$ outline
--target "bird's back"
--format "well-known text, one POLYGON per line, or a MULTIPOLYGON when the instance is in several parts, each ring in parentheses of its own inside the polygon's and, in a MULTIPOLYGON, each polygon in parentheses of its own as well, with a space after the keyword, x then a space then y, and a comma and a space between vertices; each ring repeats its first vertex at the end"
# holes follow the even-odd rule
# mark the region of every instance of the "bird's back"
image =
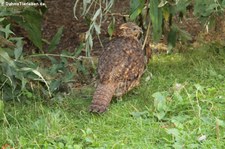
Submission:
POLYGON ((144 53, 141 47, 141 42, 137 40, 139 35, 142 31, 141 28, 133 23, 125 23, 120 26, 118 32, 117 36, 105 46, 105 49, 99 58, 98 70, 99 80, 95 93, 94 92, 92 103, 90 107, 90 111, 95 112, 101 113, 105 111, 109 105, 113 95, 120 96, 127 92, 131 89, 139 84, 140 78, 144 71, 145 66, 145 62, 144 53))
POLYGON ((100 79, 100 83, 104 83, 115 82, 113 83, 124 81, 135 79, 135 78, 144 68, 145 63, 144 62, 144 54, 142 50, 141 49, 141 43, 135 39, 127 37, 120 37, 112 40, 106 47, 99 59, 98 72, 100 79))

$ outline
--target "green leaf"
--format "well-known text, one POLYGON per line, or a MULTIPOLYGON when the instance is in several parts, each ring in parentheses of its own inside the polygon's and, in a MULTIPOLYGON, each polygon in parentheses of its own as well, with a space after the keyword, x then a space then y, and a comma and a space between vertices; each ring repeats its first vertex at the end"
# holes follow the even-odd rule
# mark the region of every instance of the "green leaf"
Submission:
POLYGON ((130 8, 131 10, 130 11, 131 13, 135 11, 138 7, 140 3, 140 0, 131 0, 130 3, 130 8))
POLYGON ((21 12, 20 8, 17 9, 13 8, 15 9, 10 9, 7 7, 1 7, 0 16, 0 17, 4 17, 11 16, 19 15, 21 12))
POLYGON ((163 111, 158 111, 160 112, 154 112, 154 116, 157 117, 158 120, 162 120, 165 116, 167 114, 163 111))
POLYGON ((149 112, 148 111, 145 111, 141 112, 132 112, 130 113, 132 117, 133 116, 135 118, 148 118, 149 116, 149 112))
POLYGON ((203 88, 200 84, 196 84, 194 85, 197 90, 198 91, 203 92, 204 88, 204 86, 203 88))
POLYGON ((57 32, 54 36, 50 43, 49 47, 48 48, 49 52, 51 52, 56 49, 56 48, 60 41, 63 31, 64 27, 63 26, 59 28, 57 32))
POLYGON ((161 8, 158 7, 159 3, 159 1, 157 0, 151 0, 150 3, 150 18, 152 22, 153 34, 153 40, 154 42, 158 42, 160 40, 162 33, 162 21, 163 17, 162 16, 162 12, 161 8))
POLYGON ((41 14, 34 8, 30 7, 28 8, 27 8, 21 13, 22 17, 15 16, 11 17, 22 27, 26 30, 28 34, 28 38, 33 42, 33 44, 41 50, 42 50, 42 45, 41 28, 42 17, 41 14))
POLYGON ((111 37, 112 36, 114 31, 115 31, 115 18, 113 16, 113 19, 110 23, 108 27, 108 33, 110 36, 111 37))
POLYGON ((14 53, 16 61, 17 60, 18 60, 22 53, 22 49, 23 51, 22 47, 17 47, 19 48, 15 48, 14 53))
POLYGON ((21 71, 32 72, 39 77, 40 77, 41 81, 43 81, 48 89, 50 97, 51 95, 51 94, 49 86, 47 82, 44 78, 42 74, 38 71, 34 69, 26 67, 20 69, 21 71))
POLYGON ((170 118, 171 122, 175 124, 176 128, 184 129, 183 128, 183 123, 190 117, 187 115, 180 115, 176 116, 172 116, 174 117, 170 118))
POLYGON ((211 12, 215 11, 220 5, 216 3, 211 3, 213 4, 210 4, 206 10, 206 11, 211 12))
POLYGON ((167 38, 168 44, 168 51, 171 51, 176 45, 177 39, 179 34, 179 38, 180 37, 182 41, 188 41, 192 40, 192 38, 191 33, 190 35, 187 31, 183 30, 177 26, 178 25, 173 24, 167 38))
POLYGON ((225 122, 224 121, 217 118, 216 119, 217 126, 218 125, 222 127, 225 128, 225 122))
POLYGON ((78 57, 81 53, 84 47, 83 43, 82 45, 81 43, 80 45, 76 50, 74 56, 74 57, 78 57))
POLYGON ((179 137, 180 134, 178 129, 174 128, 170 128, 172 129, 168 129, 167 132, 167 133, 172 135, 176 137, 179 137))
POLYGON ((167 107, 166 102, 166 98, 165 94, 168 94, 165 92, 166 93, 159 92, 157 92, 153 94, 152 97, 154 97, 154 106, 157 110, 158 111, 165 111, 167 107))
POLYGON ((143 10, 145 1, 143 0, 131 0, 130 6, 131 8, 130 18, 131 20, 135 20, 136 18, 142 11, 143 10))
POLYGON ((16 60, 20 59, 19 58, 22 54, 23 48, 23 44, 22 39, 24 38, 18 37, 14 38, 10 38, 11 41, 16 41, 16 47, 14 51, 14 55, 16 60))
MULTIPOLYGON (((88 13, 87 6, 90 2, 91 4, 91 0, 83 0, 83 10, 82 15, 86 15, 84 14, 88 13)), ((76 11, 76 10, 75 9, 75 11, 76 11)))
POLYGON ((130 18, 131 20, 135 20, 138 15, 142 12, 142 9, 141 8, 137 8, 132 14, 131 12, 130 18))
POLYGON ((0 18, 0 22, 1 22, 6 18, 0 18))
POLYGON ((87 40, 91 48, 93 47, 93 41, 91 33, 88 37, 88 40, 87 40))
POLYGON ((10 24, 9 24, 4 28, 0 28, 0 32, 1 30, 4 34, 5 32, 5 37, 7 40, 10 34, 14 34, 10 29, 10 24))
POLYGON ((51 91, 55 91, 59 88, 61 81, 59 80, 54 80, 50 83, 50 87, 49 85, 51 91))
POLYGON ((95 12, 95 13, 92 19, 93 22, 96 20, 99 15, 101 15, 102 12, 101 7, 95 12))
POLYGON ((194 8, 194 15, 197 16, 204 17, 208 17, 213 13, 218 11, 216 10, 219 6, 219 4, 216 4, 218 3, 212 0, 197 0, 199 1, 195 1, 194 8))
POLYGON ((161 0, 160 4, 158 6, 159 8, 164 6, 169 2, 166 0, 161 0))
POLYGON ((176 91, 173 96, 174 96, 175 100, 182 101, 183 101, 183 97, 181 96, 179 92, 176 91))
POLYGON ((95 22, 94 23, 94 27, 97 34, 100 34, 101 33, 100 29, 100 25, 95 22))
POLYGON ((27 90, 23 90, 22 93, 23 91, 23 95, 24 95, 29 99, 31 99, 33 97, 33 93, 27 90))
POLYGON ((63 82, 67 82, 66 83, 71 81, 71 79, 72 81, 75 75, 75 73, 68 73, 70 72, 66 73, 66 74, 63 78, 63 82))
POLYGON ((172 26, 170 31, 168 35, 167 42, 168 40, 168 51, 170 51, 175 47, 177 39, 177 28, 172 26))
POLYGON ((5 62, 9 64, 9 66, 16 68, 16 66, 14 62, 10 57, 6 51, 4 51, 1 47, 0 50, 0 60, 1 62, 5 62))
POLYGON ((187 8, 186 10, 187 6, 192 2, 189 0, 179 0, 175 6, 173 7, 174 11, 173 9, 174 14, 176 13, 183 12, 181 13, 186 13, 187 8))
POLYGON ((93 131, 89 128, 86 129, 86 134, 88 135, 93 134, 93 131))
POLYGON ((223 0, 221 4, 223 8, 224 7, 225 9, 225 0, 223 0))

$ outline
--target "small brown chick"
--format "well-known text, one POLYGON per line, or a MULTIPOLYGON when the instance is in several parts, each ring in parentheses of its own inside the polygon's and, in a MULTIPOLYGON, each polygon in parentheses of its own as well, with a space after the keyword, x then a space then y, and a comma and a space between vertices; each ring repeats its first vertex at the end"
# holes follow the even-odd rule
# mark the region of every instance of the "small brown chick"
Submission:
POLYGON ((142 32, 140 27, 133 23, 129 22, 130 23, 125 23, 121 25, 117 31, 116 37, 105 46, 105 49, 99 58, 98 68, 99 82, 96 89, 95 94, 94 92, 92 103, 90 107, 90 111, 93 112, 101 113, 106 111, 111 101, 113 96, 121 96, 126 93, 139 84, 140 79, 144 71, 146 63, 145 60, 144 52, 142 49, 141 42, 137 39, 142 32))

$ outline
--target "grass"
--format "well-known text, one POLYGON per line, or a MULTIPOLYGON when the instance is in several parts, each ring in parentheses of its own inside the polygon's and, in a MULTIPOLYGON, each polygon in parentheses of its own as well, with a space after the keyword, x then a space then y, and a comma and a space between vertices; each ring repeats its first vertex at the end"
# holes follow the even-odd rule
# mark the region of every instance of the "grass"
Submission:
POLYGON ((141 85, 122 97, 122 101, 113 101, 108 112, 102 115, 96 115, 90 114, 87 110, 91 100, 94 89, 93 87, 85 87, 81 90, 76 90, 68 97, 61 101, 50 101, 46 102, 43 100, 38 101, 12 102, 5 102, 4 111, 1 116, 0 123, 1 127, 0 132, 0 145, 5 147, 24 148, 117 148, 155 148, 159 149, 172 148, 206 148, 225 148, 225 65, 225 54, 224 49, 212 49, 207 46, 201 48, 192 50, 182 53, 178 53, 170 55, 155 55, 148 66, 148 68, 143 77, 141 85))

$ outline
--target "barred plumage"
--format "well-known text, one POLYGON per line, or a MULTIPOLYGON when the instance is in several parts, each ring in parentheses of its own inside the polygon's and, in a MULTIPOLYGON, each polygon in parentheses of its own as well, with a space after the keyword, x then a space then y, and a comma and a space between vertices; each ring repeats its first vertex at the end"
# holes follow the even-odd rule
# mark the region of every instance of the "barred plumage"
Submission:
POLYGON ((96 112, 101 113, 105 111, 108 107, 113 96, 121 96, 139 84, 140 79, 144 71, 146 63, 145 62, 144 52, 141 47, 141 42, 137 39, 141 32, 141 28, 134 24, 135 23, 128 23, 122 24, 117 32, 117 36, 105 46, 105 49, 99 58, 98 71, 99 79, 99 83, 93 97, 92 103, 90 107, 90 112, 96 112))

